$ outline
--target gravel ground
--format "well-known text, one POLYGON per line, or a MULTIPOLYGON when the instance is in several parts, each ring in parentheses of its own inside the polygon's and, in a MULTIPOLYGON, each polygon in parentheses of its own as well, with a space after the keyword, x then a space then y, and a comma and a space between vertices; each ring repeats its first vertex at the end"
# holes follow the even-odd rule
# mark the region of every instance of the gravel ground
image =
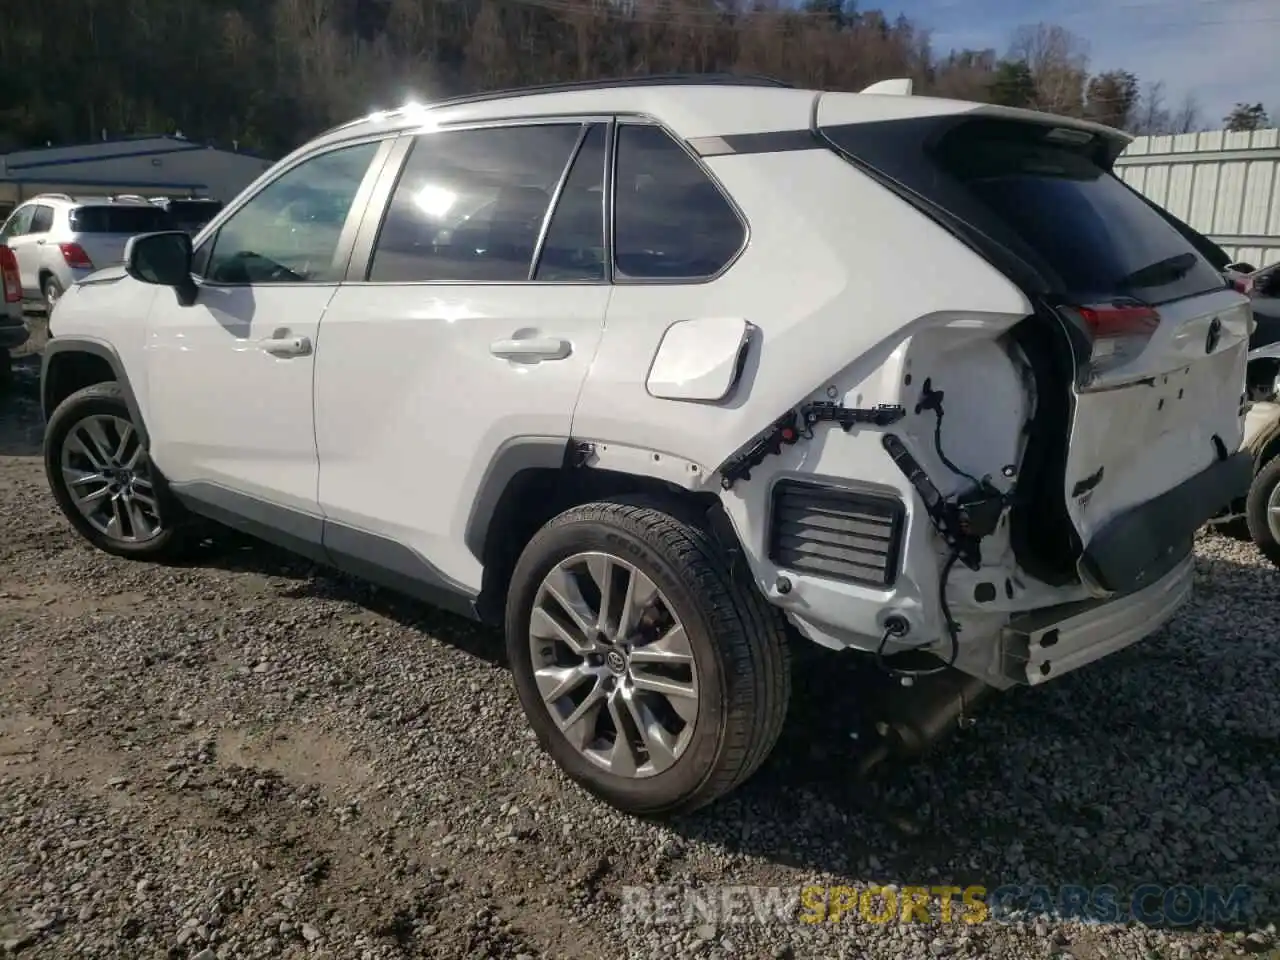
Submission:
POLYGON ((114 559, 85 548, 55 511, 40 468, 35 357, 0 408, 0 948, 32 957, 606 957, 1128 957, 1278 956, 1275 922, 1280 913, 1280 645, 1280 577, 1250 547, 1212 536, 1198 542, 1198 599, 1156 638, 1042 688, 991 700, 973 725, 921 764, 889 766, 861 788, 850 784, 854 674, 843 659, 802 658, 793 713, 776 756, 750 784, 716 807, 677 824, 655 825, 614 815, 564 780, 527 734, 495 634, 255 545, 229 541, 190 567, 151 566, 114 559), (1124 896, 1140 884, 1253 887, 1257 912, 1242 928, 1077 922, 1031 904, 998 922, 830 923, 692 918, 646 926, 624 914, 624 887, 651 884, 707 890, 714 883, 764 887, 1013 884, 1113 884, 1124 896))

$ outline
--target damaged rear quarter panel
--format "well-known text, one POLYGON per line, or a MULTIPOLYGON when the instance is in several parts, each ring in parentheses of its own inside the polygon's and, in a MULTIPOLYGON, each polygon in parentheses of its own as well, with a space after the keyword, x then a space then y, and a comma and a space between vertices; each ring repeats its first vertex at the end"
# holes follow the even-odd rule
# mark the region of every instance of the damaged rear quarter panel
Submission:
MULTIPOLYGON (((909 404, 910 421, 898 426, 921 463, 931 463, 932 415, 913 416, 920 386, 927 376, 948 393, 946 433, 949 453, 977 469, 1008 456, 1012 440, 988 420, 1001 392, 1021 396, 1016 368, 992 340, 1032 311, 1026 297, 998 271, 931 221, 826 149, 714 158, 706 164, 741 208, 751 228, 747 250, 723 276, 704 283, 623 283, 613 287, 604 338, 581 395, 572 430, 578 440, 619 443, 696 463, 709 483, 714 469, 782 414, 808 399, 831 399, 830 388, 849 405, 909 404), (646 375, 666 330, 674 322, 708 316, 741 318, 757 329, 739 384, 729 397, 717 403, 654 398, 645 389, 646 375), (946 373, 930 368, 948 354, 946 373), (911 363, 912 385, 903 383, 911 363)), ((929 630, 936 591, 937 551, 928 546, 928 521, 914 509, 915 495, 880 445, 881 430, 859 428, 848 434, 826 426, 821 434, 773 459, 723 497, 762 588, 771 587, 774 572, 766 560, 766 494, 773 475, 804 475, 898 491, 911 508, 908 556, 926 550, 929 570, 907 571, 895 588, 907 604, 922 608, 921 630, 929 630)), ((820 616, 841 619, 870 605, 851 602, 820 616)), ((874 623, 848 622, 842 628, 857 634, 876 632, 874 623)), ((1012 408, 999 421, 1011 424, 1020 415, 1012 408)), ((840 586, 846 597, 866 589, 840 586)), ((951 478, 934 477, 946 493, 951 478)))

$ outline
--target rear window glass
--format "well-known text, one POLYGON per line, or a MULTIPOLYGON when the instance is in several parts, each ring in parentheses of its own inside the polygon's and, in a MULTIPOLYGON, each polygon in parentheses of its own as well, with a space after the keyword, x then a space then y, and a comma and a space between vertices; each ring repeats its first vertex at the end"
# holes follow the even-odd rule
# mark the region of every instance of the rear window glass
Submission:
POLYGON ((169 214, 175 221, 186 224, 197 224, 202 225, 212 219, 222 208, 222 203, 217 201, 180 201, 169 201, 167 208, 169 214))
POLYGON ((80 233, 121 234, 129 235, 170 229, 170 221, 163 209, 150 205, 124 206, 105 205, 77 207, 70 215, 72 231, 80 233))
POLYGON ((915 162, 903 162, 886 151, 871 161, 874 167, 885 161, 894 169, 884 170, 966 223, 1005 245, 1049 278, 1060 293, 1079 300, 1127 296, 1157 305, 1225 286, 1223 277, 1168 219, 1106 169, 1108 162, 1097 141, 1063 142, 1054 138, 1073 136, 1049 125, 992 119, 969 120, 935 140, 926 136, 918 142, 915 162))

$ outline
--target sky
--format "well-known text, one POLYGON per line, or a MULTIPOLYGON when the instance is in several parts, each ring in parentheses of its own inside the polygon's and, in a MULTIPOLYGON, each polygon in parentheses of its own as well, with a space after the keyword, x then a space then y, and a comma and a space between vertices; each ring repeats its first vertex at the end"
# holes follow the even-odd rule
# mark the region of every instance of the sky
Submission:
POLYGON ((950 48, 994 48, 1003 55, 1017 26, 1040 21, 1062 25, 1087 42, 1092 72, 1123 68, 1136 74, 1142 82, 1164 80, 1169 107, 1177 104, 1188 91, 1194 93, 1203 109, 1205 127, 1216 127, 1236 102, 1262 102, 1270 113, 1273 125, 1280 125, 1280 0, 884 0, 864 0, 858 5, 865 9, 881 8, 891 15, 902 13, 932 32, 934 52, 945 54, 950 48))

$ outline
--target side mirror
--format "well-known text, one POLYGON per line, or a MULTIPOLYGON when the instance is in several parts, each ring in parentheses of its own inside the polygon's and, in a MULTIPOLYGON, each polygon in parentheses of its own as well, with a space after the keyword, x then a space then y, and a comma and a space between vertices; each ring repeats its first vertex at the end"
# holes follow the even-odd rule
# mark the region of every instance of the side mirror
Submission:
POLYGON ((1243 274, 1250 274, 1256 272, 1256 267, 1246 262, 1234 262, 1227 265, 1224 269, 1243 274))
POLYGON ((137 235, 127 241, 124 253, 124 264, 129 275, 141 282, 175 288, 183 304, 194 302, 196 286, 191 274, 192 258, 191 237, 182 231, 164 231, 137 235))

